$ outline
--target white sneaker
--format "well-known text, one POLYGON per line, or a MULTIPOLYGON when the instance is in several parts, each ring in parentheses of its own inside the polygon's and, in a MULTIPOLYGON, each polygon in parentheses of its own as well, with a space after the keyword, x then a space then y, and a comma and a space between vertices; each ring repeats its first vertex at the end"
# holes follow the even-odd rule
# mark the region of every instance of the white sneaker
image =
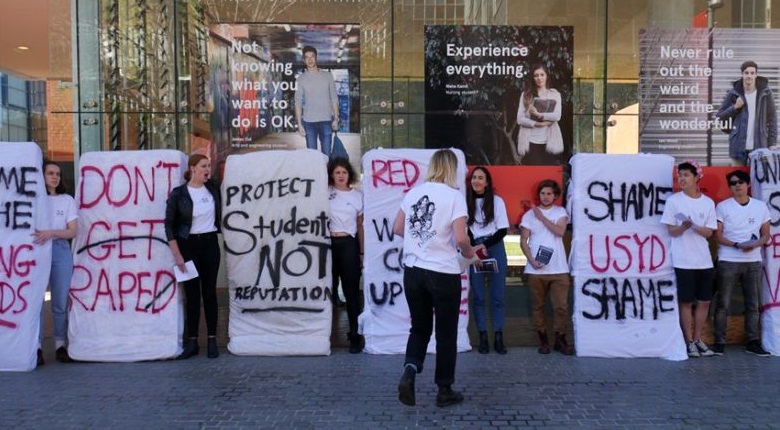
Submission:
POLYGON ((703 357, 713 356, 716 354, 711 350, 709 349, 705 343, 700 340, 702 339, 699 339, 693 342, 693 343, 698 351, 699 355, 703 357))
POLYGON ((690 342, 688 343, 687 344, 687 353, 689 358, 697 358, 701 356, 698 349, 694 343, 695 342, 690 342))

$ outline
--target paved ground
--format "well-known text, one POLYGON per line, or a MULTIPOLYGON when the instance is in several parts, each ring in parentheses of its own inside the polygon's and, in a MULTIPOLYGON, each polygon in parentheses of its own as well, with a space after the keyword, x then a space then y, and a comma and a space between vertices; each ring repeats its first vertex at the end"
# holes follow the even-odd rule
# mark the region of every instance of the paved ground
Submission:
MULTIPOLYGON (((426 371, 418 377, 417 407, 405 407, 398 402, 396 388, 403 360, 402 356, 349 355, 346 349, 346 316, 342 307, 334 323, 333 354, 327 357, 235 357, 223 350, 227 339, 227 291, 220 289, 220 323, 217 327, 223 355, 212 361, 203 354, 190 360, 125 364, 89 363, 59 364, 54 359, 50 318, 45 331, 46 365, 30 373, 0 373, 0 429, 137 428, 167 429, 228 428, 297 429, 506 428, 725 428, 780 428, 780 357, 762 358, 746 354, 739 346, 730 345, 725 356, 674 362, 652 359, 598 359, 536 354, 530 321, 526 288, 514 287, 507 289, 507 355, 460 353, 455 388, 463 391, 467 399, 463 404, 443 409, 435 407, 434 356, 428 358, 426 371)), ((741 328, 741 318, 729 323, 729 330, 741 328)), ((742 342, 738 332, 731 341, 742 342)))
POLYGON ((749 355, 732 345, 724 356, 676 362, 651 359, 601 359, 566 357, 556 353, 542 357, 529 347, 511 347, 508 355, 465 353, 459 355, 456 387, 465 393, 465 403, 447 408, 436 408, 431 355, 425 372, 418 377, 418 406, 406 407, 397 402, 396 387, 403 359, 399 356, 350 355, 341 347, 327 357, 237 357, 225 353, 212 361, 201 355, 190 360, 125 364, 85 363, 61 364, 50 359, 45 366, 28 373, 0 373, 0 416, 5 429, 130 428, 240 428, 289 429, 518 428, 777 428, 780 358, 761 358, 749 355))

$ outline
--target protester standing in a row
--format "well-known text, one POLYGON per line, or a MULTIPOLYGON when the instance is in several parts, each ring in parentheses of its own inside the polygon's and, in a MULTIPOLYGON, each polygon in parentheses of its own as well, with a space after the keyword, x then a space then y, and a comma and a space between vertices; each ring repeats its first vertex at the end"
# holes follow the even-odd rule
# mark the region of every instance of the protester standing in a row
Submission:
MULTIPOLYGON (((34 244, 43 244, 52 239, 52 253, 50 279, 49 284, 51 295, 51 306, 54 323, 55 357, 60 362, 71 362, 67 349, 68 313, 69 294, 71 277, 73 272, 73 258, 69 240, 75 237, 78 229, 77 220, 77 206, 74 199, 66 193, 67 189, 61 177, 61 168, 56 163, 46 160, 43 164, 45 186, 47 190, 51 217, 51 230, 37 230, 34 234, 34 244)), ((37 362, 39 366, 45 364, 42 349, 44 322, 42 307, 37 362)))
POLYGON ((714 202, 700 191, 698 184, 703 175, 701 167, 697 162, 689 160, 679 164, 677 168, 677 180, 681 190, 667 199, 661 222, 667 226, 671 239, 671 258, 676 277, 680 322, 689 358, 715 355, 701 339, 702 330, 707 318, 710 303, 713 293, 714 269, 707 239, 712 236, 717 227, 714 202), (693 302, 696 302, 695 315, 693 309, 693 302))
POLYGON ((358 332, 358 317, 360 313, 361 301, 359 282, 361 276, 363 248, 363 193, 351 187, 358 181, 351 164, 345 158, 337 158, 328 163, 330 216, 329 221, 329 227, 331 238, 332 264, 332 291, 334 303, 337 299, 338 286, 340 281, 345 297, 350 330, 347 335, 350 343, 349 352, 354 354, 362 351, 362 339, 358 332))
POLYGON ((183 282, 186 302, 186 321, 187 341, 182 352, 176 359, 185 359, 199 353, 198 338, 200 314, 200 303, 202 298, 207 328, 207 356, 214 359, 219 355, 216 338, 218 311, 216 284, 220 260, 220 253, 217 234, 220 228, 221 209, 219 188, 210 180, 211 170, 210 160, 204 155, 194 154, 188 159, 188 169, 184 176, 186 183, 173 189, 168 197, 165 218, 165 233, 176 264, 180 271, 186 272, 185 262, 192 260, 199 277, 183 282))
POLYGON ((504 294, 507 271, 507 258, 503 240, 507 232, 509 225, 505 203, 502 198, 494 193, 492 178, 487 168, 480 166, 472 170, 467 188, 468 227, 472 245, 475 250, 485 249, 488 257, 496 260, 495 271, 486 271, 481 263, 470 266, 470 277, 472 297, 472 311, 479 334, 478 352, 485 355, 490 351, 487 330, 487 321, 485 308, 486 280, 490 282, 491 310, 494 335, 494 350, 502 355, 507 353, 503 338, 505 316, 504 309, 504 294))
POLYGON ((762 283, 762 259, 761 249, 770 239, 770 224, 771 216, 766 203, 749 196, 750 176, 746 171, 736 170, 725 175, 733 197, 719 203, 716 208, 717 225, 716 238, 718 245, 717 279, 718 285, 714 322, 714 331, 715 343, 712 349, 716 355, 721 355, 725 352, 726 330, 732 292, 736 284, 741 284, 744 301, 744 329, 747 340, 745 352, 761 356, 771 355, 762 346, 759 330, 760 311, 760 291, 762 283))
POLYGON ((566 355, 572 355, 575 351, 566 339, 567 327, 570 320, 568 301, 571 282, 567 257, 562 238, 566 231, 568 222, 568 215, 565 209, 554 202, 561 196, 561 189, 558 183, 549 179, 541 182, 536 189, 539 205, 526 212, 521 221, 521 248, 527 259, 526 272, 530 286, 533 312, 533 323, 538 335, 540 344, 538 352, 542 354, 549 354, 550 350, 545 312, 547 296, 550 296, 554 313, 554 349, 566 355))
POLYGON ((404 198, 394 224, 393 233, 403 237, 404 263, 404 290, 411 317, 411 327, 407 345, 403 373, 398 386, 399 400, 406 405, 416 405, 415 382, 416 374, 422 372, 428 346, 433 330, 435 317, 436 335, 436 358, 435 383, 439 386, 435 404, 440 407, 452 405, 462 402, 464 398, 462 394, 453 390, 457 352, 457 333, 461 296, 460 265, 458 261, 458 247, 465 258, 474 258, 474 253, 467 234, 467 223, 468 213, 465 199, 458 189, 457 159, 454 153, 448 149, 439 149, 431 157, 426 178, 426 182, 411 189, 404 198))

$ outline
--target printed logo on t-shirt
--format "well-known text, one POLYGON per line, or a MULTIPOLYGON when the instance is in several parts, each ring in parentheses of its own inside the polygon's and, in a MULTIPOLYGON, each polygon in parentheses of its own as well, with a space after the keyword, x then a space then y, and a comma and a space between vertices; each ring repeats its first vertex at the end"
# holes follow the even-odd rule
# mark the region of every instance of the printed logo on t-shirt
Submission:
POLYGON ((425 195, 412 205, 412 212, 408 217, 408 222, 410 231, 413 238, 418 238, 420 246, 424 245, 430 238, 436 235, 436 231, 432 230, 432 226, 433 216, 435 212, 435 204, 429 201, 429 197, 425 195))
POLYGON ((62 209, 57 209, 56 212, 56 216, 65 216, 65 211, 62 209))
POLYGON ((748 223, 752 225, 753 224, 755 224, 756 220, 756 219, 751 217, 750 219, 749 217, 748 223))
POLYGON ((330 193, 328 199, 330 200, 334 200, 336 197, 337 193, 334 191, 330 193))

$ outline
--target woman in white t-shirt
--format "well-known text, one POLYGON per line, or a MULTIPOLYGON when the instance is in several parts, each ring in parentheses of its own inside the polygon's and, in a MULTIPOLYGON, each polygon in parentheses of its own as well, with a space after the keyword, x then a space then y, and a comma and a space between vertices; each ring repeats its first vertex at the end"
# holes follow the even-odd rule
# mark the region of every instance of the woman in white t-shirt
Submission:
POLYGON ((207 358, 217 358, 219 354, 216 338, 218 311, 216 285, 221 256, 218 239, 221 216, 220 192, 216 184, 211 181, 211 162, 204 154, 192 154, 188 160, 188 169, 184 175, 186 183, 174 188, 166 201, 166 210, 164 223, 166 236, 176 265, 180 271, 187 272, 185 262, 192 261, 199 276, 183 283, 186 307, 186 325, 187 339, 182 352, 176 359, 186 359, 199 353, 198 341, 201 301, 202 300, 207 329, 207 358))
MULTIPOLYGON (((75 201, 70 195, 66 194, 67 190, 61 179, 61 168, 56 163, 47 160, 43 164, 44 179, 47 190, 51 215, 51 230, 36 230, 34 243, 43 244, 52 239, 52 253, 50 279, 49 284, 51 296, 51 306, 54 322, 55 354, 56 359, 61 362, 70 362, 67 346, 68 300, 69 296, 70 282, 73 270, 73 259, 69 241, 77 234, 77 207, 75 201)), ((43 366, 44 360, 41 345, 43 338, 44 319, 42 310, 41 318, 37 364, 43 366)))
POLYGON ((361 300, 359 288, 359 282, 361 274, 363 247, 363 197, 362 192, 351 187, 358 181, 350 162, 344 158, 335 158, 329 162, 328 167, 330 212, 329 227, 331 238, 332 262, 332 293, 335 302, 337 295, 337 289, 340 281, 345 296, 349 328, 347 335, 350 343, 349 352, 354 354, 362 352, 361 337, 358 333, 358 321, 361 300))
POLYGON ((457 186, 457 159, 454 153, 448 149, 442 149, 435 152, 430 161, 425 182, 409 190, 403 201, 394 223, 393 232, 403 238, 404 291, 411 318, 411 327, 406 350, 404 370, 398 387, 399 399, 405 405, 415 405, 415 376, 422 371, 427 349, 433 330, 435 317, 436 337, 436 358, 435 381, 439 388, 436 403, 439 408, 463 402, 463 395, 450 388, 454 381, 457 349, 457 335, 461 295, 460 266, 458 260, 458 247, 465 258, 474 258, 474 252, 468 238, 466 220, 468 215, 465 199, 457 186))
POLYGON ((467 189, 468 227, 472 245, 476 250, 485 249, 488 257, 496 260, 495 271, 486 271, 488 267, 480 264, 470 267, 470 278, 472 298, 472 312, 479 334, 479 342, 478 353, 485 354, 489 352, 485 306, 485 297, 486 281, 489 281, 492 306, 491 312, 494 334, 494 350, 502 355, 507 353, 503 339, 504 319, 504 292, 507 269, 507 257, 503 242, 509 226, 508 218, 505 204, 502 198, 494 193, 491 175, 487 168, 479 166, 472 169, 467 189))
POLYGON ((549 85, 549 71, 546 65, 541 63, 532 65, 525 91, 521 94, 517 115, 517 123, 519 127, 517 148, 518 154, 522 157, 521 164, 526 165, 543 165, 560 164, 559 155, 564 151, 562 134, 558 122, 561 118, 561 94, 549 85))

